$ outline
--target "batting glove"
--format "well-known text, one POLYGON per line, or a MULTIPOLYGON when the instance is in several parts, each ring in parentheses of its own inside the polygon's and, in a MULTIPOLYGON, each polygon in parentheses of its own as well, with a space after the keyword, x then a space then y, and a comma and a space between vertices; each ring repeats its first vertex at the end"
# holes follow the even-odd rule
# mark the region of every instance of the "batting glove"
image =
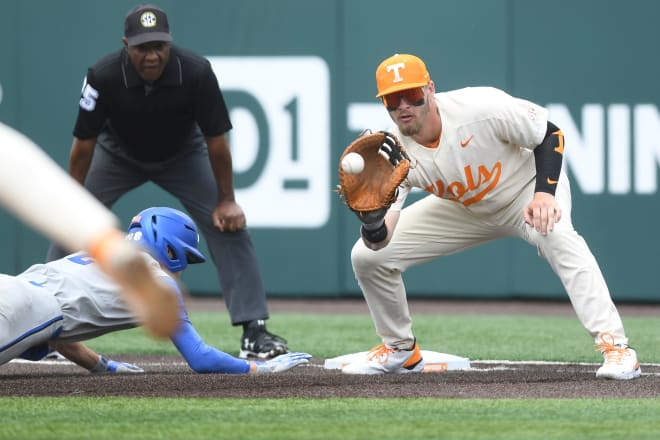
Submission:
POLYGON ((307 364, 309 359, 312 357, 310 354, 297 352, 289 352, 291 353, 286 353, 264 362, 256 362, 257 367, 256 374, 273 373, 277 373, 286 371, 296 366, 303 364, 307 364))
POLYGON ((133 364, 117 361, 100 356, 98 364, 93 368, 89 370, 92 373, 106 373, 125 374, 142 373, 145 371, 141 368, 133 364))

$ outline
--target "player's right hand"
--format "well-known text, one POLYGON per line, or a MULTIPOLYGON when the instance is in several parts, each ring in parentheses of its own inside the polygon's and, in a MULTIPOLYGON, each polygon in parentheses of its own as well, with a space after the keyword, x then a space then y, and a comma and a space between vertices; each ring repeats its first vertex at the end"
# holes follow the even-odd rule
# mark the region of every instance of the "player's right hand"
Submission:
POLYGON ((530 226, 543 235, 553 231, 555 223, 559 222, 561 218, 561 209, 554 196, 551 194, 543 192, 536 192, 532 201, 526 207, 523 213, 525 222, 530 226))
POLYGON ((121 374, 143 373, 145 371, 142 368, 136 365, 124 362, 116 361, 110 359, 108 362, 108 372, 114 373, 121 374))
POLYGON ((258 362, 256 372, 257 374, 270 373, 277 373, 286 371, 296 366, 303 364, 307 364, 309 359, 312 357, 310 354, 297 352, 289 352, 291 353, 286 353, 264 362, 258 362))

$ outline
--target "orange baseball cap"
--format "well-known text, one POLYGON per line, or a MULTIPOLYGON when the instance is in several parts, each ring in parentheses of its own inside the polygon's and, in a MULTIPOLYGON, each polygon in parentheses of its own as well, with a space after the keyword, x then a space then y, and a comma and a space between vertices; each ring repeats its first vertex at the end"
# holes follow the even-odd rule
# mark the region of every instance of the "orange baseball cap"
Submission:
POLYGON ((381 62, 376 71, 376 78, 378 93, 377 98, 397 91, 426 86, 430 82, 430 77, 425 64, 421 59, 413 55, 407 54, 396 54, 381 62))

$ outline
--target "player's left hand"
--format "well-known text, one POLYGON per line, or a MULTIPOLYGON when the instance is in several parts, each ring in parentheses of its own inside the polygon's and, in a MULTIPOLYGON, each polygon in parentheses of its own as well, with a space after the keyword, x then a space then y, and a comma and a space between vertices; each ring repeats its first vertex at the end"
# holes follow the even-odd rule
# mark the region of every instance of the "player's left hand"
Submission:
POLYGON ((561 217, 561 209, 554 196, 548 193, 542 192, 536 192, 532 200, 523 211, 525 222, 543 235, 547 235, 548 232, 552 232, 556 223, 560 221, 561 217))
POLYGON ((213 216, 213 223, 215 227, 224 232, 236 232, 246 227, 246 220, 244 212, 240 206, 235 201, 223 201, 214 209, 213 216))
POLYGON ((303 364, 307 364, 309 359, 312 357, 310 354, 297 352, 289 352, 291 353, 286 353, 264 362, 256 362, 257 367, 256 372, 257 374, 270 373, 277 373, 286 371, 296 366, 303 364))
POLYGON ((385 131, 381 131, 384 135, 384 139, 383 143, 380 147, 378 153, 390 162, 393 166, 397 166, 401 161, 405 159, 409 159, 407 154, 401 148, 395 136, 390 133, 385 131))
POLYGON ((96 367, 90 370, 91 373, 103 373, 126 374, 142 373, 145 371, 140 367, 129 363, 117 361, 101 356, 100 360, 96 367))

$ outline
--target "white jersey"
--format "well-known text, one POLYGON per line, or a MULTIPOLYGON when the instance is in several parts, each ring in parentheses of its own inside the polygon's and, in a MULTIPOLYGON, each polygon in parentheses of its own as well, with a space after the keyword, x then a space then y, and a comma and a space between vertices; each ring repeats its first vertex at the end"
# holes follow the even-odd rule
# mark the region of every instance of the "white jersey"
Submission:
POLYGON ((411 169, 399 192, 399 196, 392 209, 401 210, 411 187, 418 187, 439 197, 460 203, 475 214, 492 214, 507 206, 536 175, 533 149, 541 143, 547 130, 547 110, 531 102, 513 97, 502 91, 491 87, 474 87, 439 93, 435 97, 442 121, 442 133, 438 147, 430 148, 416 143, 412 138, 402 135, 396 126, 389 129, 397 136, 411 158, 411 169))

